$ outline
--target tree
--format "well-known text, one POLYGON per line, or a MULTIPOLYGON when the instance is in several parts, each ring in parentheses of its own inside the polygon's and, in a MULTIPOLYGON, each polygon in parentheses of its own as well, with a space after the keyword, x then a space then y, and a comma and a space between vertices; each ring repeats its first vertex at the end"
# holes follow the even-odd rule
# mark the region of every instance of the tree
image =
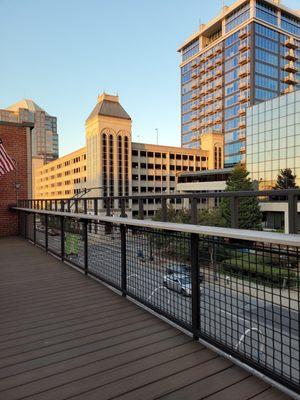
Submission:
POLYGON ((197 220, 199 225, 208 226, 224 226, 224 221, 221 216, 220 209, 216 208, 210 209, 205 209, 207 208, 198 211, 197 220))
MULTIPOLYGON (((239 198, 238 217, 238 225, 240 229, 251 229, 258 230, 262 229, 261 223, 262 221, 262 216, 257 198, 253 197, 245 197, 239 198)), ((226 192, 232 191, 236 192, 243 191, 250 191, 254 190, 254 186, 245 167, 239 164, 233 170, 226 183, 226 192)), ((230 198, 225 197, 221 200, 220 207, 221 216, 226 226, 231 227, 231 217, 230 198)))
POLYGON ((282 169, 277 177, 277 181, 273 189, 277 190, 284 189, 294 189, 299 187, 296 184, 296 175, 293 175, 292 170, 289 168, 285 168, 287 169, 282 169))

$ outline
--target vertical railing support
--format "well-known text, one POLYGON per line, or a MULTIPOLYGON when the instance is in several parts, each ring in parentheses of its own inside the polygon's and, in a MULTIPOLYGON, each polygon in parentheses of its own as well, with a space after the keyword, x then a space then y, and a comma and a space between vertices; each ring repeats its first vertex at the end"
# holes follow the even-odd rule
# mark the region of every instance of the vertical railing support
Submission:
POLYGON ((161 202, 162 218, 162 222, 167 222, 168 217, 167 214, 167 205, 166 198, 164 197, 161 198, 161 202))
POLYGON ((123 198, 120 200, 121 204, 121 217, 125 218, 126 216, 126 202, 124 198, 123 198))
POLYGON ((199 238, 198 234, 191 233, 191 268, 192 290, 192 331, 194 340, 199 340, 200 318, 200 299, 199 276, 199 254, 198 250, 199 246, 199 238))
POLYGON ((288 233, 291 234, 296 234, 298 230, 297 223, 297 204, 298 196, 295 195, 291 193, 288 196, 288 233))
POLYGON ((88 220, 83 220, 84 236, 84 271, 85 275, 88 275, 88 220))
POLYGON ((121 246, 121 282, 122 296, 126 298, 127 288, 127 277, 126 258, 126 226, 122 224, 120 226, 121 246))
POLYGON ((45 248, 47 252, 48 250, 48 216, 49 215, 45 214, 45 248))
POLYGON ((36 213, 34 213, 33 216, 33 239, 35 245, 36 243, 36 213))
POLYGON ((24 212, 24 236, 27 241, 27 212, 24 212))
POLYGON ((239 225, 238 221, 239 209, 239 202, 238 197, 234 196, 230 198, 230 202, 231 220, 231 228, 233 228, 238 229, 239 225))
POLYGON ((139 219, 143 220, 144 218, 144 209, 143 198, 139 198, 138 201, 139 214, 138 212, 139 219))
POLYGON ((61 237, 61 260, 64 261, 65 255, 65 249, 64 232, 64 218, 62 215, 60 218, 61 237))
POLYGON ((191 223, 197 225, 197 198, 192 198, 191 201, 191 223))

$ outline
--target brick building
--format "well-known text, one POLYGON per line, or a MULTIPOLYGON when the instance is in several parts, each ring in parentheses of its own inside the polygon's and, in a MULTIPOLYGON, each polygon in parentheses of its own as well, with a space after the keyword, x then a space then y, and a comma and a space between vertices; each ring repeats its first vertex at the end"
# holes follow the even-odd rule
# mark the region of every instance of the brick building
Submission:
POLYGON ((17 214, 15 214, 9 210, 9 206, 15 204, 18 198, 26 198, 31 197, 31 179, 32 174, 31 167, 31 132, 34 124, 28 123, 7 122, 0 120, 0 138, 2 139, 4 147, 10 157, 14 160, 16 166, 16 170, 0 176, 0 236, 18 235, 18 221, 17 214))

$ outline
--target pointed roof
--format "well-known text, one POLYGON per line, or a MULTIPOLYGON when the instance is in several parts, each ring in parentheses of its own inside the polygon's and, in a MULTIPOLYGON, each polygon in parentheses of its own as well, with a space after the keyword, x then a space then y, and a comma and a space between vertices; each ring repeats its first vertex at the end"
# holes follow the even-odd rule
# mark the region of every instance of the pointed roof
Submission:
POLYGON ((97 116, 106 116, 124 119, 131 120, 131 118, 129 115, 120 104, 119 101, 119 97, 104 93, 98 96, 98 102, 91 113, 88 117, 86 121, 86 122, 97 116))
POLYGON ((6 108, 7 110, 14 111, 18 111, 20 108, 27 109, 32 112, 41 111, 45 112, 47 116, 48 114, 39 106, 31 99, 24 99, 6 108))

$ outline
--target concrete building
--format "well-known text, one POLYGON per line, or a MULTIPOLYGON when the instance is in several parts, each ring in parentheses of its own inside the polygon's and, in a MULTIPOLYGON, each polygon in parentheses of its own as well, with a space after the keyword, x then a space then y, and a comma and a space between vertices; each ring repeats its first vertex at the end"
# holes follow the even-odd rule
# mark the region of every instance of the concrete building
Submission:
POLYGON ((34 128, 32 132, 32 157, 37 160, 40 159, 40 163, 45 164, 58 158, 58 145, 57 122, 57 118, 50 115, 33 101, 30 99, 25 99, 10 106, 4 110, 0 110, 0 119, 9 121, 28 122, 34 123, 34 128))
POLYGON ((197 32, 186 40, 179 49, 182 57, 181 68, 182 135, 182 147, 199 148, 199 136, 208 131, 216 131, 224 134, 225 144, 225 167, 230 167, 240 162, 245 162, 246 121, 245 116, 247 107, 287 92, 291 92, 300 87, 300 16, 299 12, 291 10, 284 6, 279 1, 263 0, 239 0, 229 7, 225 6, 220 15, 206 24, 202 24, 197 32))
MULTIPOLYGON (((201 150, 139 143, 132 142, 131 127, 131 118, 121 105, 118 96, 109 95, 104 93, 98 97, 98 102, 86 121, 86 147, 58 159, 35 170, 35 197, 40 199, 67 198, 78 196, 86 188, 90 192, 85 196, 96 197, 141 195, 145 194, 176 193, 177 178, 180 172, 187 171, 195 172, 223 167, 224 160, 223 147, 224 142, 223 135, 215 133, 206 133, 201 138, 201 150)), ((145 200, 144 212, 146 217, 153 215, 158 205, 145 200)), ((131 208, 134 216, 138 211, 138 202, 127 203, 127 207, 131 208)), ((100 209, 104 209, 105 205, 103 201, 99 205, 100 209)), ((116 209, 119 205, 117 199, 113 205, 116 209)))

